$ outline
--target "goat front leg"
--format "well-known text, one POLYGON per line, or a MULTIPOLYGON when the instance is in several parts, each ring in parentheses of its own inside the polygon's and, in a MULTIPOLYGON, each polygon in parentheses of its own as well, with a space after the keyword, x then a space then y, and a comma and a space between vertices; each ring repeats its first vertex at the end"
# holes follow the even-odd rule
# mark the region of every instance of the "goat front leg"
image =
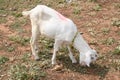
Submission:
POLYGON ((39 50, 38 52, 37 40, 39 33, 39 31, 36 26, 32 26, 32 36, 30 41, 33 57, 34 55, 35 60, 37 60, 38 62, 39 58, 38 54, 39 50))
POLYGON ((56 40, 55 39, 54 48, 52 59, 52 63, 53 65, 56 64, 56 54, 59 49, 60 45, 61 45, 60 41, 56 40))
POLYGON ((69 56, 72 61, 72 63, 77 63, 77 62, 74 56, 73 55, 73 54, 70 47, 68 45, 67 47, 69 52, 69 56))

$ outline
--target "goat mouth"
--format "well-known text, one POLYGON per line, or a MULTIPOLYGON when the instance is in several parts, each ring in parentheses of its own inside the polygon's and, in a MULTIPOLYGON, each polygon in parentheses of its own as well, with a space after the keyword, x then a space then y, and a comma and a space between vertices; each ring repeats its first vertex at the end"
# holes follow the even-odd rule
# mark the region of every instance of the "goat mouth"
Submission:
POLYGON ((85 62, 81 62, 80 65, 82 66, 86 66, 85 62))

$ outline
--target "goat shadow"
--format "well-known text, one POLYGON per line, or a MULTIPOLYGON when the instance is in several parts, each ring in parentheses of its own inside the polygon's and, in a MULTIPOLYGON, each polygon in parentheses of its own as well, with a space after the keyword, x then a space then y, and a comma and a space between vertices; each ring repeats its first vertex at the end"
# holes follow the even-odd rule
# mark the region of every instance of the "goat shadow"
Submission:
MULTIPOLYGON (((102 66, 98 64, 95 63, 90 65, 90 67, 85 66, 87 67, 84 66, 80 66, 80 64, 79 63, 75 64, 73 64, 68 56, 63 55, 59 55, 58 57, 57 55, 57 59, 61 62, 59 63, 62 63, 64 67, 72 71, 81 73, 82 74, 86 74, 98 76, 101 78, 99 79, 104 79, 106 75, 109 71, 109 68, 105 67, 107 66, 102 66)), ((77 56, 77 61, 79 61, 78 58, 77 56)))
MULTIPOLYGON (((105 67, 107 66, 102 66, 98 64, 91 64, 90 67, 79 66, 81 65, 79 63, 75 64, 72 63, 68 55, 64 54, 60 55, 58 55, 56 56, 57 62, 58 63, 59 63, 63 64, 64 68, 68 69, 74 72, 77 72, 81 74, 85 74, 98 76, 101 78, 99 79, 104 79, 106 75, 109 71, 109 68, 105 67)), ((39 56, 42 60, 43 58, 43 61, 47 59, 51 62, 52 54, 53 53, 49 53, 46 51, 42 51, 44 52, 40 52, 39 56)), ((79 57, 77 55, 77 61, 79 61, 79 57)))

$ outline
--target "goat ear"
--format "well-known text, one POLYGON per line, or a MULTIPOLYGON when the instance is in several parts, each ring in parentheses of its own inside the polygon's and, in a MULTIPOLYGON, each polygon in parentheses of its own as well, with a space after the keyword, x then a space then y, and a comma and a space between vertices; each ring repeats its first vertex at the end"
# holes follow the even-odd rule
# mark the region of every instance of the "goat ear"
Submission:
POLYGON ((96 53, 96 50, 92 49, 94 50, 92 51, 96 53))
POLYGON ((89 67, 90 67, 90 63, 85 64, 89 67))

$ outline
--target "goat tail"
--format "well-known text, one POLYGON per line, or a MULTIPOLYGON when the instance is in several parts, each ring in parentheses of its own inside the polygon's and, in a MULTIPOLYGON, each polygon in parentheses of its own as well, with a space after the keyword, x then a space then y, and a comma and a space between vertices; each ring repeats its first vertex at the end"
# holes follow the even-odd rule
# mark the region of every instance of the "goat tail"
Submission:
POLYGON ((23 10, 22 15, 27 17, 28 16, 30 15, 30 11, 24 11, 23 10))

